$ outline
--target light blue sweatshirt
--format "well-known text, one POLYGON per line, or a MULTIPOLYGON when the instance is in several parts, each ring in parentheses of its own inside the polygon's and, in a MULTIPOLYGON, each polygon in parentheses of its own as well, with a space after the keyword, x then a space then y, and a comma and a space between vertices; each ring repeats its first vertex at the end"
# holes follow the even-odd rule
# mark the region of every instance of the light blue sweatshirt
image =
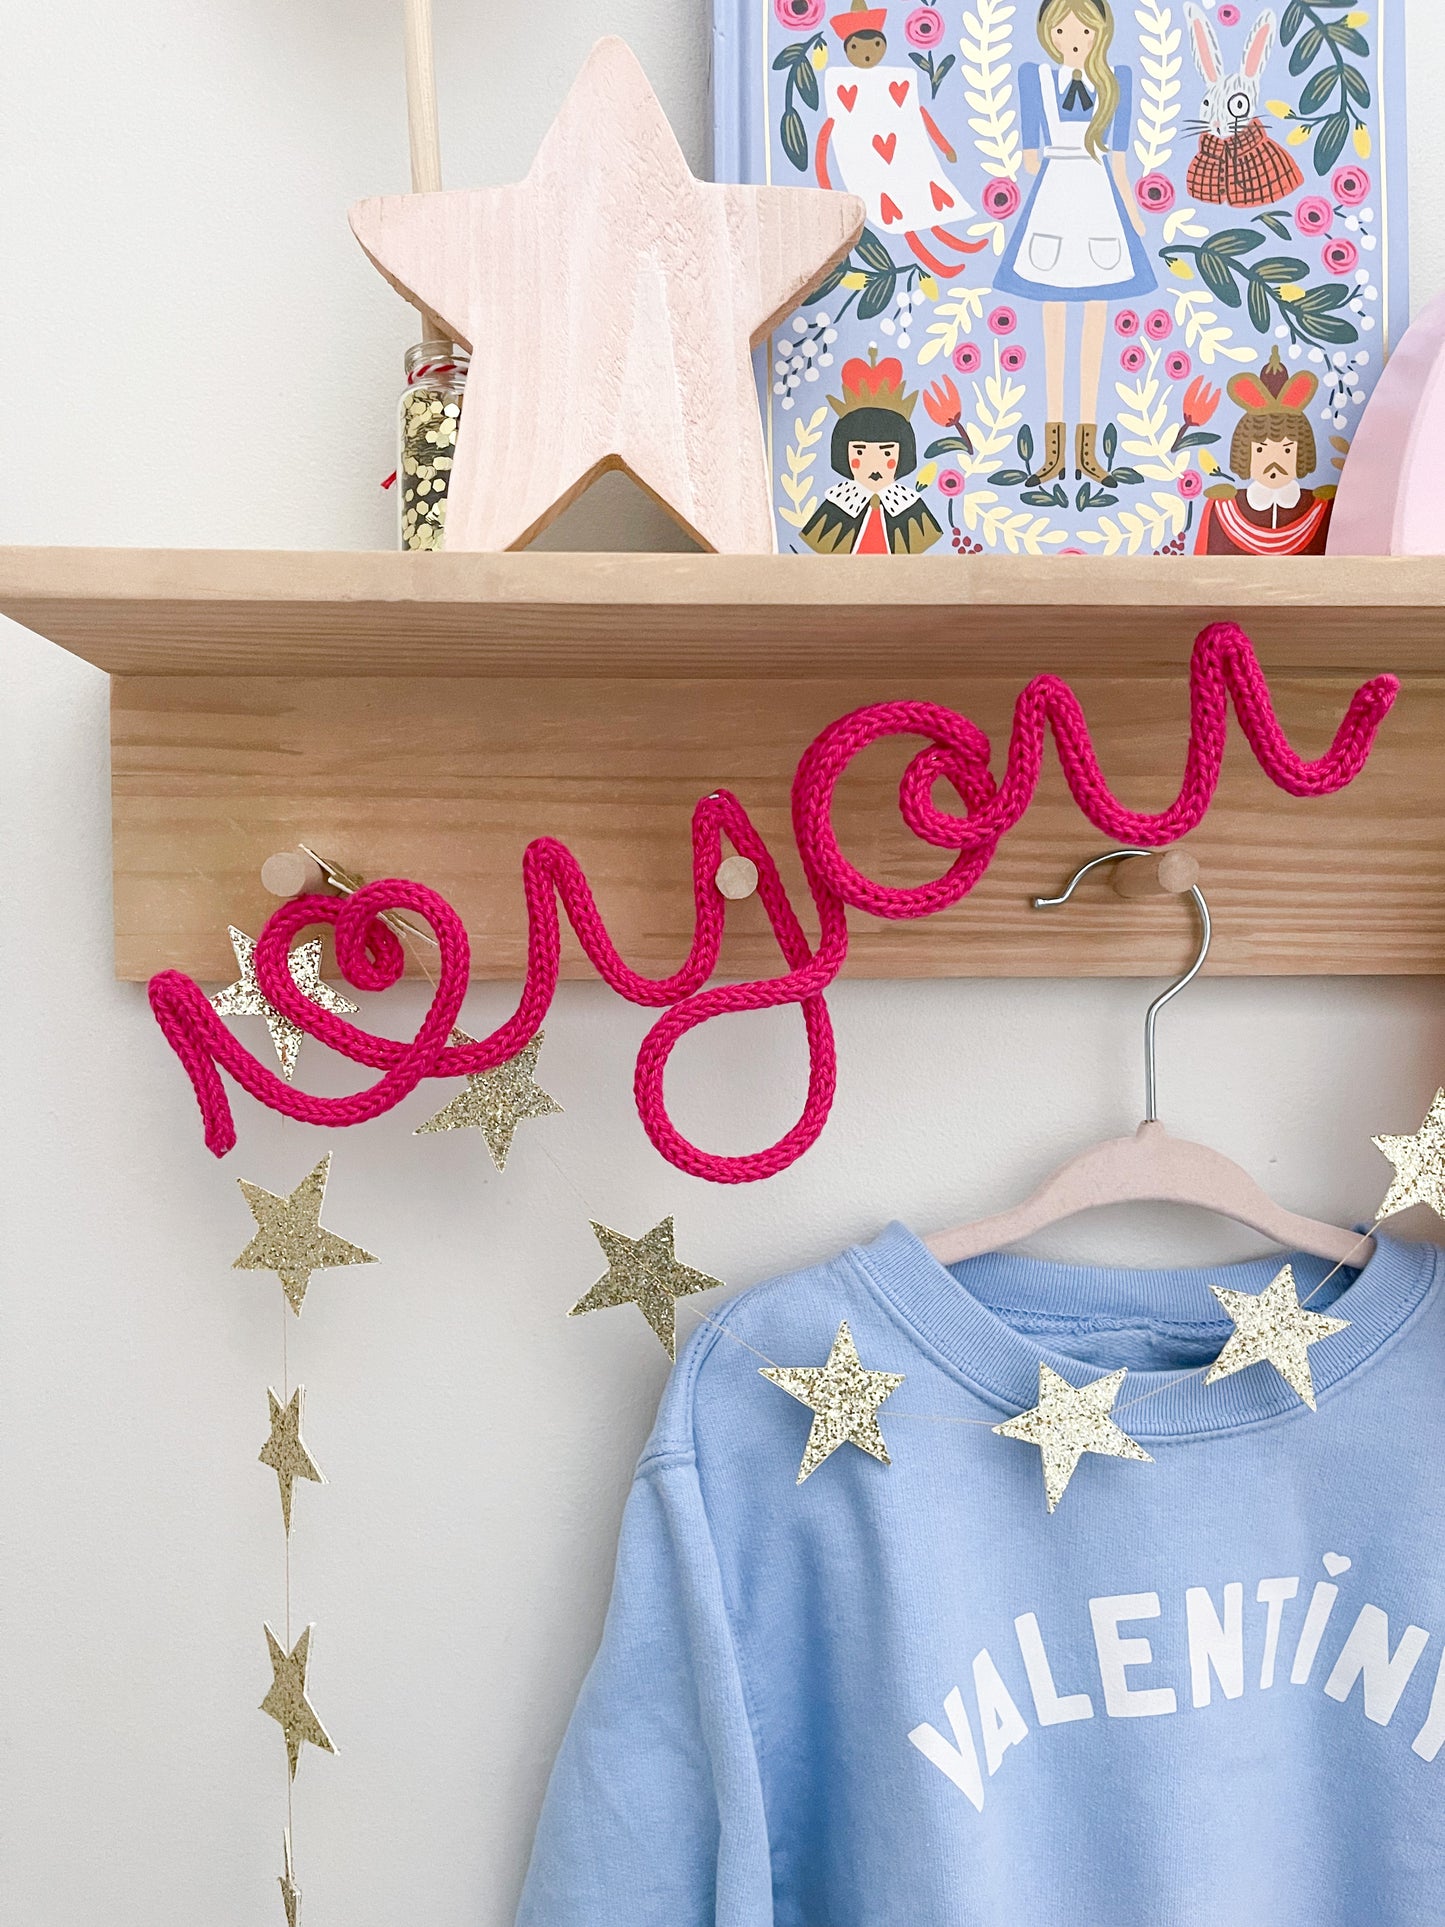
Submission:
MULTIPOLYGON (((1385 1240, 1361 1273, 1342 1273, 1309 1302, 1351 1322, 1308 1352, 1319 1409, 1312 1414, 1267 1361, 1206 1387, 1199 1373, 1233 1331, 1207 1283, 1258 1293, 1279 1267, 1273 1259, 1205 1270, 1080 1268, 994 1254, 945 1271, 910 1231, 894 1225, 875 1242, 717 1308, 733 1338, 702 1326, 675 1368, 629 1498, 606 1631, 553 1772, 518 1927, 1365 1927, 1439 1927, 1445 1920, 1445 1334, 1435 1248, 1385 1240), (1045 1513, 1039 1449, 988 1427, 1037 1403, 1040 1359, 1075 1385, 1127 1365, 1114 1417, 1154 1461, 1084 1456, 1055 1514, 1045 1513), (822 1366, 845 1318, 865 1369, 906 1374, 878 1414, 891 1467, 846 1444, 797 1486, 811 1412, 759 1374, 760 1364, 822 1366)), ((1292 1258, 1302 1299, 1326 1266, 1292 1258)))

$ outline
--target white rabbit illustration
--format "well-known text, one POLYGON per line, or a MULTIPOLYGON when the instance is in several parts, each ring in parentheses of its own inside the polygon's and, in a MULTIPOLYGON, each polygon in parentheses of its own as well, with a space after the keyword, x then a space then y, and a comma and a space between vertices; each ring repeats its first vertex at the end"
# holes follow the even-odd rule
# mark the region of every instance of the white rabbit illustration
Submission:
POLYGON ((1282 199, 1302 185, 1303 177, 1292 155, 1270 137, 1256 115, 1261 74, 1275 41, 1275 15, 1266 7, 1249 28, 1238 68, 1227 72, 1213 22, 1190 0, 1184 10, 1194 61, 1206 84, 1202 119, 1189 124, 1199 135, 1199 147, 1187 173, 1188 192, 1198 200, 1244 207, 1267 206, 1282 199))
POLYGON ((1262 11, 1250 28, 1239 70, 1226 73, 1215 26, 1197 5, 1190 0, 1184 9, 1195 64, 1207 85, 1201 121, 1188 124, 1196 130, 1206 128, 1222 141, 1236 135, 1254 116, 1258 101, 1260 72, 1273 46, 1276 22, 1272 10, 1262 11))

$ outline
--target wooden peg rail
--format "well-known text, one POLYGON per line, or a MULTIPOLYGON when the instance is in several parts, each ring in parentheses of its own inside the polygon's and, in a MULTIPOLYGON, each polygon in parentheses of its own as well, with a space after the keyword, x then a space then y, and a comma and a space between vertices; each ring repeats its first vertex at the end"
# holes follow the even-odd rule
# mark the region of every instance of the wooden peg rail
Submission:
MULTIPOLYGON (((1209 619, 1232 616, 1254 639, 1284 728, 1304 755, 1324 750, 1350 692, 1367 674, 1393 670, 1405 684, 1363 777, 1339 796, 1299 801, 1273 788, 1236 736, 1213 808, 1184 853, 1204 865, 1216 934, 1208 968, 1228 974, 1445 973, 1445 559, 853 558, 563 554, 434 555, 0 549, 0 610, 110 673, 117 973, 133 979, 174 964, 210 983, 235 974, 226 925, 255 931, 297 874, 293 863, 262 882, 262 864, 303 844, 358 875, 411 875, 440 889, 467 917, 476 976, 519 979, 525 951, 519 860, 528 838, 550 832, 571 845, 591 878, 608 928, 636 969, 675 969, 692 935, 689 817, 696 798, 723 785, 736 791, 778 855, 800 907, 808 902, 788 829, 788 784, 799 754, 823 724, 862 703, 911 695, 959 708, 1003 747, 1017 690, 1036 672, 1055 670, 1076 688, 1112 789, 1136 807, 1157 810, 1177 792, 1187 723, 1185 672, 1192 637, 1209 619)), ((856 919, 848 970, 863 977, 1161 975, 1182 968, 1194 939, 1184 917, 1157 915, 1105 888, 1065 919, 1038 918, 1029 901, 1107 843, 1075 810, 1050 750, 1037 799, 973 896, 922 925, 856 919)), ((896 780, 912 744, 868 750, 839 790, 837 826, 853 860, 895 883, 938 875, 946 859, 912 841, 897 819, 896 780)), ((775 974, 778 959, 755 893, 730 900, 724 965, 732 975, 775 974)), ((1128 892, 1170 888, 1178 857, 1118 880, 1128 892)), ((588 974, 569 934, 566 971, 588 974)))

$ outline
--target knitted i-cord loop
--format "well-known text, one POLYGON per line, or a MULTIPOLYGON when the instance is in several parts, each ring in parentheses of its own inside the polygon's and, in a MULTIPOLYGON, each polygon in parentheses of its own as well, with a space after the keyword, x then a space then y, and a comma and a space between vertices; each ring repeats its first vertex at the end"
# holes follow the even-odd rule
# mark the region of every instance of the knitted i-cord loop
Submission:
POLYGON ((1296 796, 1322 796, 1348 785, 1362 770, 1380 724, 1398 694, 1399 680, 1386 674, 1369 680, 1353 694, 1328 752, 1311 762, 1295 754, 1275 716, 1267 683, 1248 638, 1232 621, 1209 624, 1196 639, 1189 668, 1190 732, 1180 790, 1174 803, 1156 815, 1130 811, 1113 796, 1103 777, 1080 703, 1068 684, 1049 674, 1034 678, 1017 697, 1003 781, 996 785, 989 769, 989 739, 968 720, 937 704, 913 702, 874 705, 840 718, 821 733, 799 762, 793 790, 794 832, 810 882, 852 907, 882 918, 908 920, 952 906, 971 890, 990 863, 1000 838, 1020 820, 1032 799, 1041 772, 1045 725, 1052 730, 1069 789, 1084 815, 1098 830, 1119 840, 1156 846, 1173 842, 1199 825, 1215 792, 1224 754, 1230 698, 1257 762, 1276 785, 1296 796), (830 819, 837 781, 857 753, 882 737, 902 734, 926 736, 930 745, 911 759, 900 780, 900 812, 913 834, 934 846, 961 852, 942 877, 914 888, 892 888, 867 877, 844 858, 830 819), (953 785, 968 813, 959 817, 937 807, 931 793, 940 779, 953 785))
POLYGON ((735 796, 719 791, 696 805, 692 824, 695 934, 687 960, 672 976, 653 980, 630 970, 610 940, 583 872, 569 850, 554 838, 536 838, 524 851, 522 871, 528 922, 528 960, 522 996, 514 1015, 486 1038, 462 1048, 447 1045, 469 981, 469 947, 464 927, 449 903, 424 885, 397 879, 372 882, 349 897, 306 896, 283 905, 266 923, 256 944, 255 975, 265 997, 302 1030, 348 1058, 385 1073, 375 1084, 351 1095, 329 1099, 297 1090, 247 1051, 216 1014, 201 987, 179 970, 159 972, 149 983, 150 1002, 157 1021, 188 1072, 201 1110, 207 1147, 219 1157, 235 1146, 234 1119, 219 1072, 227 1071, 256 1099, 300 1122, 337 1127, 363 1122, 394 1106, 425 1076, 458 1077, 494 1067, 522 1049, 541 1025, 555 992, 560 964, 559 900, 587 956, 605 982, 634 1004, 676 1007, 642 1040, 637 1071, 638 1104, 654 1144, 679 1167, 725 1182, 744 1182, 782 1168, 813 1143, 827 1118, 835 1086, 834 1038, 821 992, 841 964, 847 937, 841 904, 818 901, 824 940, 815 958, 770 852, 735 796), (728 1009, 748 1009, 795 1001, 802 1005, 811 1065, 804 1114, 778 1147, 736 1158, 717 1158, 692 1146, 676 1132, 662 1105, 661 1080, 667 1057, 681 1034, 717 1012, 703 1003, 679 1018, 679 1011, 716 969, 726 906, 714 883, 724 836, 759 868, 758 892, 792 974, 776 980, 726 987, 728 1009), (406 955, 383 915, 411 910, 432 926, 441 963, 433 999, 417 1035, 409 1041, 379 1037, 317 1006, 295 986, 287 958, 301 930, 319 922, 333 925, 338 969, 359 990, 384 991, 400 978, 406 955))
POLYGON ((1356 777, 1399 687, 1395 677, 1375 677, 1355 692, 1326 755, 1308 762, 1293 752, 1274 714, 1266 682, 1248 639, 1234 623, 1216 623, 1197 637, 1190 664, 1190 734, 1179 796, 1154 816, 1130 811, 1115 799, 1103 779, 1080 705, 1068 685, 1053 676, 1037 676, 1018 697, 1002 784, 992 778, 988 737, 966 718, 935 703, 899 702, 867 706, 831 724, 803 754, 793 785, 793 831, 821 928, 818 948, 810 946, 770 853, 736 797, 721 791, 698 802, 692 824, 695 930, 688 958, 672 976, 655 980, 631 971, 612 944, 581 868, 563 844, 543 837, 526 847, 521 868, 528 923, 528 961, 523 993, 514 1015, 484 1040, 462 1048, 446 1044, 467 987, 469 948, 460 918, 433 890, 401 880, 372 883, 349 898, 306 897, 284 906, 268 921, 256 946, 256 974, 264 995, 306 1033, 384 1075, 364 1091, 332 1100, 296 1091, 241 1047, 191 980, 175 970, 159 973, 149 987, 156 1018, 192 1078, 211 1151, 222 1156, 236 1140, 220 1070, 229 1071, 254 1097, 289 1116, 321 1125, 357 1124, 390 1108, 427 1076, 454 1077, 489 1069, 522 1049, 540 1026, 556 989, 560 955, 559 899, 588 958, 609 986, 633 1003, 666 1008, 639 1049, 634 1087, 639 1114, 652 1143, 674 1166, 716 1182, 748 1182, 785 1169, 817 1139, 835 1089, 835 1050, 823 993, 846 959, 846 905, 891 920, 925 916, 960 901, 986 870, 1001 837, 1023 816, 1039 779, 1046 725, 1052 730, 1070 789, 1086 818, 1107 835, 1147 845, 1170 843, 1198 825, 1218 783, 1231 698, 1255 757, 1276 785, 1300 797, 1334 792, 1356 777), (799 1121, 774 1146, 729 1158, 701 1150, 679 1133, 666 1112, 663 1087, 667 1059, 682 1036, 718 1015, 797 1002, 802 1007, 811 1070, 799 1121), (830 820, 835 787, 854 756, 879 738, 904 733, 927 738, 900 780, 900 809, 906 823, 924 842, 960 853, 942 878, 908 890, 876 883, 844 858, 830 820), (384 990, 400 977, 405 953, 382 914, 409 908, 431 924, 442 959, 435 994, 418 1034, 409 1042, 377 1037, 312 1004, 293 983, 287 959, 293 939, 312 922, 333 924, 340 971, 357 989, 384 990), (714 882, 723 834, 759 867, 759 895, 789 970, 778 978, 703 988, 717 963, 726 908, 714 882), (966 809, 962 817, 937 808, 931 793, 939 780, 950 782, 966 809))

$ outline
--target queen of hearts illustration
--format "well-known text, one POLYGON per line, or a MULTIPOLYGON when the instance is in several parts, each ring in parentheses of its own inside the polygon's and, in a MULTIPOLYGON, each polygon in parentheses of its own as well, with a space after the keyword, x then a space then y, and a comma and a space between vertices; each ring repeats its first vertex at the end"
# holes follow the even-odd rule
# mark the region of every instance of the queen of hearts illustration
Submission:
POLYGON ((803 542, 820 554, 918 554, 932 546, 942 535, 941 527, 917 492, 904 479, 916 466, 916 442, 910 418, 917 394, 905 394, 902 363, 894 357, 878 361, 872 349, 867 360, 854 357, 842 366, 842 396, 828 398, 837 415, 831 442, 831 465, 844 479, 831 488, 801 532, 803 542))
POLYGON ((1018 75, 1024 165, 1035 180, 1027 205, 994 275, 993 290, 1041 303, 1045 356, 1047 418, 1039 480, 1053 480, 1065 470, 1069 305, 1082 307, 1074 461, 1076 478, 1104 479, 1106 471, 1096 456, 1097 404, 1108 302, 1146 294, 1158 284, 1143 244, 1144 223, 1127 175, 1127 153, 1132 134, 1132 73, 1127 66, 1112 67, 1108 56, 1116 24, 1108 0, 1042 0, 1036 30, 1049 62, 1021 64, 1018 75))
POLYGON ((917 95, 918 73, 906 66, 886 64, 886 8, 866 6, 866 0, 853 0, 849 11, 830 19, 849 65, 841 71, 830 69, 826 81, 827 116, 817 135, 814 172, 822 188, 840 186, 864 199, 869 223, 884 234, 898 234, 927 271, 946 278, 959 274, 963 258, 982 249, 988 242, 963 240, 949 232, 949 224, 968 219, 976 212, 939 163, 956 163, 957 153, 917 95))

